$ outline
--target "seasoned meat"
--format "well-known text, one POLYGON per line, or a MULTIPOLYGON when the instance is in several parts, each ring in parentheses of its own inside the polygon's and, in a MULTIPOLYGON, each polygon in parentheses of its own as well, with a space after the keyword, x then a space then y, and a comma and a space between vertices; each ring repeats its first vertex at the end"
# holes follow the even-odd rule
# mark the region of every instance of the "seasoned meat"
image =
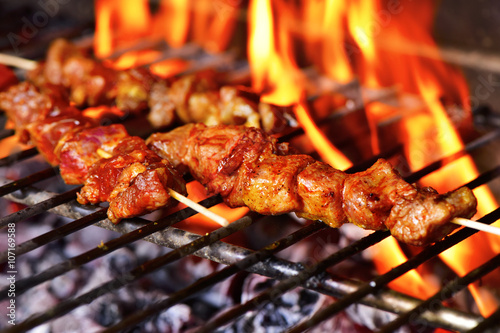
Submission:
POLYGON ((26 128, 29 133, 32 143, 36 146, 38 150, 51 165, 59 165, 59 158, 54 151, 60 140, 66 136, 85 128, 96 126, 96 124, 92 119, 85 117, 80 114, 69 114, 55 117, 48 117, 44 120, 32 123, 26 126, 26 128))
POLYGON ((64 94, 58 87, 50 85, 46 85, 41 89, 28 82, 21 82, 0 93, 0 109, 4 110, 9 118, 13 121, 16 129, 16 133, 21 143, 28 143, 30 138, 26 128, 28 125, 52 116, 59 116, 64 113, 67 114, 74 114, 79 113, 66 102, 64 94))
POLYGON ((118 143, 123 139, 129 136, 124 126, 120 124, 116 124, 108 126, 101 126, 84 129, 70 133, 64 139, 59 141, 53 153, 60 158, 60 173, 64 181, 68 184, 83 184, 91 166, 102 158, 96 150, 101 149, 106 153, 111 154, 118 143))
POLYGON ((144 68, 134 68, 132 69, 120 71, 116 82, 116 96, 115 103, 118 108, 123 111, 137 112, 148 108, 148 103, 153 85, 157 79, 149 71, 144 68))
POLYGON ((169 160, 174 167, 185 168, 212 193, 220 193, 230 207, 246 206, 261 214, 279 214, 294 212, 299 216, 322 221, 333 227, 338 227, 348 221, 366 229, 379 230, 389 229, 395 238, 409 244, 421 246, 437 241, 454 229, 455 225, 448 222, 455 217, 471 217, 476 211, 477 200, 467 187, 440 195, 430 188, 420 188, 404 181, 399 174, 387 161, 380 159, 368 170, 354 174, 347 174, 324 163, 316 161, 307 155, 294 154, 286 144, 278 144, 276 140, 259 129, 240 126, 220 126, 208 127, 202 124, 191 124, 176 129, 168 133, 158 133, 151 136, 146 142, 157 154, 169 160))
POLYGON ((78 200, 81 204, 105 202, 109 202, 108 218, 115 223, 124 218, 135 216, 166 206, 175 202, 169 195, 169 188, 186 195, 185 184, 181 176, 171 167, 169 163, 150 150, 146 149, 136 149, 142 140, 142 148, 146 148, 143 140, 134 137, 128 144, 118 145, 111 158, 100 160, 92 166, 85 180, 84 186, 78 194, 78 200))
POLYGON ((147 117, 149 122, 155 127, 158 128, 169 126, 175 122, 176 116, 175 110, 176 106, 168 94, 169 87, 166 81, 158 81, 152 85, 152 87, 148 102, 150 110, 147 117))
POLYGON ((70 100, 78 107, 109 105, 115 105, 123 111, 138 112, 146 109, 152 84, 158 79, 147 70, 139 68, 119 71, 107 66, 102 62, 94 58, 65 39, 57 39, 50 45, 45 61, 41 62, 36 68, 28 73, 29 80, 39 87, 49 84, 56 85, 66 90, 70 100))

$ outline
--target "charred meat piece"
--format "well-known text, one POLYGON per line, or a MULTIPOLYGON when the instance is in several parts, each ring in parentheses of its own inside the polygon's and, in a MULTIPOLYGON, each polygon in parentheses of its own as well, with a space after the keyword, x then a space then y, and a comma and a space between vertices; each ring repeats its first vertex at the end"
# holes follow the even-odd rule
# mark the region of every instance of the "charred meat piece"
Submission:
POLYGON ((144 68, 132 68, 132 69, 120 71, 117 78, 116 85, 116 94, 115 103, 118 108, 123 111, 137 112, 148 108, 148 100, 149 100, 153 84, 156 82, 157 78, 152 75, 149 71, 144 68))
POLYGON ((78 195, 78 201, 82 204, 105 202, 109 202, 108 217, 113 223, 118 223, 121 219, 141 215, 159 208, 167 206, 175 202, 169 195, 169 188, 186 195, 185 184, 182 177, 172 168, 167 160, 161 158, 151 150, 147 149, 143 140, 137 137, 129 137, 116 147, 111 158, 100 160, 92 166, 85 181, 84 186, 78 195))
POLYGON ((74 114, 70 114, 54 117, 48 117, 41 121, 35 122, 26 126, 26 128, 30 135, 31 141, 37 148, 38 150, 51 165, 58 165, 60 161, 59 158, 54 151, 59 143, 65 136, 70 135, 83 129, 96 126, 96 123, 92 119, 85 117, 79 113, 74 114))
POLYGON ((386 161, 381 159, 366 171, 353 174, 347 174, 309 156, 293 153, 289 147, 258 129, 241 126, 220 126, 208 127, 202 124, 189 124, 167 133, 158 133, 151 136, 146 142, 151 149, 171 162, 174 167, 186 169, 212 193, 220 193, 230 207, 244 206, 263 214, 280 214, 294 212, 301 217, 322 221, 333 227, 338 227, 347 221, 366 229, 377 230, 389 230, 396 239, 412 245, 421 246, 438 241, 454 229, 455 225, 448 222, 455 217, 471 217, 476 211, 477 200, 468 188, 461 188, 445 194, 439 194, 431 188, 419 188, 404 181, 397 171, 386 161))
POLYGON ((274 133, 282 131, 288 127, 298 125, 290 108, 274 106, 260 101, 260 96, 244 87, 226 86, 219 87, 216 83, 211 72, 202 72, 181 77, 177 79, 170 85, 164 81, 156 82, 152 87, 149 102, 150 112, 147 119, 156 128, 171 126, 177 120, 183 123, 203 123, 210 126, 222 124, 229 125, 242 125, 261 128, 270 133, 274 133))
POLYGON ((63 87, 67 90, 71 100, 78 106, 94 106, 108 103, 114 99, 114 88, 117 77, 117 72, 112 69, 105 66, 100 62, 93 59, 83 51, 70 42, 64 39, 57 39, 51 45, 48 50, 46 60, 40 63, 38 67, 28 73, 28 78, 38 86, 42 86, 48 83, 63 87))
POLYGON ((60 173, 64 181, 68 184, 83 184, 91 166, 103 157, 97 153, 98 149, 102 149, 105 153, 111 154, 120 141, 129 136, 124 126, 120 124, 115 124, 108 126, 101 126, 83 129, 79 131, 72 132, 59 141, 54 153, 60 160, 60 173))
POLYGON ((153 83, 158 79, 145 69, 134 69, 118 71, 105 65, 102 61, 93 58, 88 54, 65 39, 56 39, 48 49, 46 60, 40 63, 38 67, 28 73, 29 80, 39 87, 50 84, 62 87, 67 91, 70 99, 76 106, 81 107, 116 104, 122 111, 139 112, 147 108, 150 91, 153 83))
POLYGON ((70 106, 64 92, 56 86, 48 84, 39 88, 28 82, 22 82, 9 88, 5 91, 0 93, 0 109, 4 110, 9 118, 13 121, 18 136, 21 143, 28 143, 30 138, 26 128, 30 124, 43 120, 48 117, 59 116, 63 114, 75 114, 80 112, 70 106))

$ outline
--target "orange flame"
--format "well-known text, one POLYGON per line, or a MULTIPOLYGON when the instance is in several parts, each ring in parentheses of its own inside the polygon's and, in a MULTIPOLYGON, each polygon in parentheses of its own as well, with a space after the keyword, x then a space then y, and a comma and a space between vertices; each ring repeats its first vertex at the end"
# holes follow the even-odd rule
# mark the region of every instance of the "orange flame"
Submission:
POLYGON ((198 0, 195 7, 193 8, 194 16, 192 20, 193 34, 193 40, 210 52, 219 52, 226 49, 232 36, 239 13, 239 6, 242 1, 222 0, 198 0))
MULTIPOLYGON (((416 3, 408 3, 390 11, 389 4, 383 1, 377 2, 360 0, 356 2, 349 12, 349 23, 351 35, 361 50, 361 60, 360 76, 364 85, 377 88, 398 84, 404 92, 419 94, 427 105, 428 113, 408 117, 403 121, 409 139, 406 149, 407 159, 412 168, 416 170, 444 156, 450 155, 464 147, 461 140, 439 99, 445 95, 465 108, 468 89, 464 79, 458 71, 440 61, 436 46, 430 34, 434 13, 434 2, 430 1, 418 2, 418 9, 416 3), (411 43, 416 43, 426 50, 426 57, 422 57, 419 50, 411 43), (387 50, 388 45, 395 45, 397 52, 387 50), (445 82, 452 82, 452 86, 445 82)), ((479 233, 442 254, 441 258, 461 276, 494 255, 492 247, 488 242, 488 236, 483 233, 479 233), (472 253, 476 254, 472 260, 472 253)), ((440 192, 451 190, 458 183, 465 183, 479 175, 470 157, 464 157, 432 174, 422 179, 422 184, 436 188, 440 192)), ((499 207, 486 187, 475 190, 479 203, 478 216, 499 207)), ((489 314, 498 306, 492 297, 477 297, 485 292, 474 285, 470 288, 483 315, 489 314)), ((390 249, 384 249, 380 252, 388 254, 374 259, 379 268, 385 266, 396 244, 392 244, 390 249)), ((367 107, 368 119, 373 122, 372 128, 376 127, 377 109, 367 107)), ((392 287, 399 290, 406 290, 405 285, 410 285, 399 278, 392 287)), ((395 260, 394 265, 405 260, 403 256, 399 261, 395 260)))
MULTIPOLYGON (((209 218, 201 214, 197 214, 185 220, 175 226, 197 233, 203 233, 215 230, 221 226, 209 218)), ((222 203, 209 208, 209 210, 231 222, 240 218, 247 214, 249 210, 247 207, 231 208, 222 203)), ((205 188, 199 182, 193 181, 187 184, 188 198, 196 202, 206 199, 207 197, 205 188)), ((179 209, 185 208, 185 204, 179 204, 179 209)))
POLYGON ((304 130, 310 139, 316 150, 325 162, 338 169, 345 170, 352 166, 352 162, 329 141, 321 132, 314 122, 305 105, 302 103, 293 108, 298 121, 303 126, 304 130))
POLYGON ((180 47, 186 42, 189 30, 190 13, 189 9, 190 1, 180 0, 162 0, 157 14, 156 14, 153 26, 153 34, 156 36, 161 36, 170 45, 174 47, 180 47))
POLYGON ((102 106, 98 106, 96 107, 89 107, 82 111, 82 114, 86 117, 92 118, 94 119, 101 120, 107 115, 113 115, 118 117, 122 117, 125 116, 125 112, 122 111, 116 107, 102 106))
POLYGON ((271 2, 267 0, 251 0, 249 7, 249 52, 248 56, 252 75, 252 85, 255 90, 259 92, 265 92, 261 100, 279 105, 289 105, 299 101, 303 88, 303 80, 293 59, 292 50, 288 33, 284 27, 278 27, 279 50, 276 46, 276 42, 273 32, 275 30, 271 2))
POLYGON ((96 20, 96 32, 94 42, 94 49, 97 57, 102 58, 109 56, 119 46, 121 46, 124 41, 129 42, 134 42, 147 35, 149 31, 151 19, 147 0, 125 0, 121 1, 105 0, 95 0, 96 20))

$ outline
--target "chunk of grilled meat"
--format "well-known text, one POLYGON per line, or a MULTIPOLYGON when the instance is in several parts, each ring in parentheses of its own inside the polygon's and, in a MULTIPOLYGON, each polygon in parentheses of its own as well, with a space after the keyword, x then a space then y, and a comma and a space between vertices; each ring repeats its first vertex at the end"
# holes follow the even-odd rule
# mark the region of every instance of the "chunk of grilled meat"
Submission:
POLYGON ((9 118, 13 121, 20 143, 28 143, 30 139, 29 133, 27 130, 27 126, 36 122, 41 121, 48 117, 53 117, 60 116, 64 114, 74 114, 80 112, 68 104, 66 93, 58 87, 50 84, 45 85, 40 88, 28 82, 21 82, 0 93, 0 109, 4 110, 9 118))
POLYGON ((40 62, 39 66, 28 73, 28 79, 39 87, 49 84, 60 86, 66 90, 71 101, 78 107, 105 105, 115 105, 123 111, 138 112, 146 109, 152 84, 158 79, 145 69, 116 70, 95 59, 72 43, 64 39, 56 39, 49 47, 45 61, 40 62))
POLYGON ((124 126, 120 124, 112 124, 114 125, 93 127, 84 129, 70 133, 59 141, 53 153, 60 158, 60 173, 64 181, 68 184, 83 184, 91 166, 102 158, 98 153, 98 148, 108 154, 112 154, 114 148, 125 138, 129 136, 124 126))
POLYGON ((116 224, 121 219, 140 215, 171 204, 176 201, 170 197, 169 188, 186 195, 186 187, 183 179, 167 160, 163 159, 147 148, 143 140, 137 137, 125 137, 113 150, 113 157, 101 159, 92 165, 84 182, 84 186, 78 194, 78 202, 82 204, 109 202, 109 207, 107 213, 109 219, 116 224))
POLYGON ((79 113, 68 113, 60 116, 52 117, 48 117, 43 120, 29 124, 26 128, 30 135, 30 142, 35 145, 38 150, 46 160, 48 162, 52 165, 58 165, 60 162, 59 157, 56 155, 55 150, 60 141, 66 136, 83 129, 96 126, 96 122, 92 119, 84 116, 79 113))
POLYGON ((210 126, 219 124, 232 125, 242 125, 261 128, 270 133, 281 132, 284 128, 298 126, 293 114, 288 108, 274 106, 260 101, 260 97, 256 94, 243 87, 227 86, 219 86, 216 82, 214 72, 206 71, 188 75, 178 78, 171 84, 165 81, 159 81, 153 84, 149 101, 150 111, 148 115, 149 122, 156 128, 171 126, 177 120, 183 123, 203 123, 210 126))
POLYGON ((280 214, 294 212, 301 217, 322 221, 333 227, 338 227, 347 221, 366 229, 379 230, 389 229, 392 235, 399 240, 412 245, 423 246, 441 239, 456 227, 448 221, 455 217, 471 217, 476 211, 476 199, 468 188, 463 188, 444 194, 439 194, 431 188, 420 188, 404 181, 396 170, 386 161, 381 159, 366 171, 353 174, 347 174, 307 155, 295 154, 286 143, 281 143, 261 130, 239 126, 220 126, 208 127, 202 124, 189 124, 166 133, 153 134, 146 142, 151 149, 171 162, 174 167, 187 170, 206 187, 209 193, 219 193, 230 207, 246 206, 261 214, 280 214))

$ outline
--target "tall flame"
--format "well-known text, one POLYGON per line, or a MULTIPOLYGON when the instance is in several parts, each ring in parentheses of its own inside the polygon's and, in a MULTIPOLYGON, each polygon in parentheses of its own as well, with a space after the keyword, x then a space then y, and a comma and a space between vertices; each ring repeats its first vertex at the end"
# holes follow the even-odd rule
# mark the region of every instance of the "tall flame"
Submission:
POLYGON ((124 0, 120 1, 106 0, 95 0, 95 9, 97 14, 96 21, 96 32, 94 42, 94 48, 96 56, 102 58, 109 56, 120 44, 120 42, 135 42, 142 37, 146 36, 149 31, 151 19, 147 0, 124 0))
MULTIPOLYGON (((400 85, 402 92, 419 94, 427 106, 427 112, 405 118, 404 122, 405 130, 408 136, 406 151, 407 159, 413 170, 417 170, 440 158, 454 153, 463 148, 463 144, 452 122, 440 101, 440 97, 446 96, 464 108, 464 113, 468 111, 466 102, 468 90, 466 82, 459 72, 439 60, 437 48, 430 34, 434 14, 435 4, 431 1, 424 1, 417 4, 408 2, 390 12, 387 1, 355 1, 349 16, 351 33, 361 50, 362 66, 360 74, 363 84, 372 87, 385 87, 395 84, 400 85), (415 42, 426 50, 426 57, 422 57, 418 49, 414 47, 415 42), (388 45, 395 45, 397 52, 387 50, 388 45), (370 12, 364 12, 367 7, 370 12)), ((488 240, 488 236, 483 233, 479 233, 443 253, 440 257, 461 276, 494 255, 494 251, 488 240), (473 252, 475 260, 471 259, 473 252)), ((422 184, 433 187, 441 192, 452 190, 457 184, 464 183, 477 177, 478 173, 471 158, 466 156, 422 179, 422 184)), ((480 216, 499 206, 486 187, 474 190, 479 202, 478 215, 480 216)), ((473 285, 470 289, 475 298, 482 314, 487 315, 498 306, 492 297, 477 297, 486 292, 473 285)), ((376 109, 368 107, 368 118, 373 121, 377 119, 376 109)), ((384 256, 377 265, 381 267, 388 256, 384 256)), ((469 116, 465 114, 461 118, 469 116)))
POLYGON ((262 100, 279 105, 288 105, 299 101, 303 91, 302 78, 297 66, 294 61, 290 38, 285 27, 281 25, 275 28, 274 24, 272 7, 270 0, 251 0, 249 6, 249 52, 248 56, 251 68, 252 76, 252 85, 255 90, 264 93, 262 100), (277 31, 277 40, 275 39, 274 31, 277 31))
POLYGON ((189 30, 190 18, 190 1, 180 0, 162 0, 160 3, 160 7, 155 17, 155 20, 153 26, 153 33, 154 35, 163 37, 168 44, 175 47, 183 46, 186 41, 189 30))

